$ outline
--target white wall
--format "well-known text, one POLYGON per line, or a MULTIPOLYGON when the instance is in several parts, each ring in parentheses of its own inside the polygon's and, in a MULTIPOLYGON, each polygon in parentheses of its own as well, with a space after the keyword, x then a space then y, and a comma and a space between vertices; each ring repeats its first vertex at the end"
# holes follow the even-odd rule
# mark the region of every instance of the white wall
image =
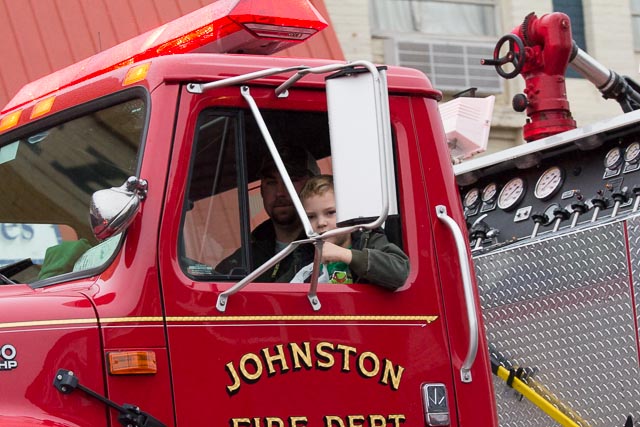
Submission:
POLYGON ((333 24, 345 56, 348 61, 355 60, 372 60, 371 33, 369 19, 369 0, 325 0, 325 4, 329 12, 332 23, 333 24))

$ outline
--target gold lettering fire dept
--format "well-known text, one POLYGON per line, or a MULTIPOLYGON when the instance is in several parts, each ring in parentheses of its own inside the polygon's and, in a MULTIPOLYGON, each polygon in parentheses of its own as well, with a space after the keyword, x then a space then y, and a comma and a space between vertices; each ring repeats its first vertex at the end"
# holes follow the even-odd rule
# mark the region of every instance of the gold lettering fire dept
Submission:
POLYGON ((250 384, 256 383, 265 373, 269 376, 305 369, 311 369, 328 370, 338 368, 344 373, 356 372, 361 376, 368 379, 377 378, 381 385, 388 386, 395 391, 399 388, 404 368, 369 351, 360 352, 354 347, 342 344, 335 344, 328 342, 318 342, 313 348, 310 342, 302 342, 301 344, 295 343, 281 344, 277 345, 272 348, 264 348, 256 353, 245 353, 236 364, 228 362, 225 366, 231 380, 231 384, 226 386, 227 392, 232 395, 238 392, 243 383, 250 384))
MULTIPOLYGON (((330 415, 323 417, 323 427, 400 427, 406 420, 406 416, 399 414, 385 415, 349 415, 345 417, 330 415)), ((232 418, 230 421, 230 427, 308 427, 308 419, 304 416, 292 416, 284 419, 278 417, 248 418, 232 418)))

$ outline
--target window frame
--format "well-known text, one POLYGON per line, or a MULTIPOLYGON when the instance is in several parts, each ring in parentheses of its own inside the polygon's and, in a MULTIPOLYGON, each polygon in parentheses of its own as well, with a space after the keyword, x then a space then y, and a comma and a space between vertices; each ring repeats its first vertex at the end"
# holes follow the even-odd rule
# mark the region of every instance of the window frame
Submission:
MULTIPOLYGON (((193 136, 193 148, 189 161, 187 180, 185 190, 185 195, 190 194, 195 166, 199 136, 198 130, 207 117, 211 118, 224 116, 236 119, 237 130, 234 140, 234 152, 238 169, 236 173, 236 182, 239 188, 245 188, 245 191, 238 191, 238 200, 240 247, 243 266, 250 272, 253 264, 250 251, 250 241, 251 231, 249 221, 250 213, 248 195, 248 183, 247 169, 245 127, 246 123, 244 115, 248 112, 240 108, 209 106, 197 112, 196 131, 193 136)), ((206 276, 199 276, 190 273, 182 258, 186 258, 186 251, 183 246, 184 236, 184 230, 187 214, 191 202, 186 196, 182 209, 179 230, 179 236, 178 255, 180 259, 179 264, 183 273, 192 280, 200 282, 215 281, 230 281, 243 279, 244 275, 235 276, 219 274, 214 274, 206 276)))

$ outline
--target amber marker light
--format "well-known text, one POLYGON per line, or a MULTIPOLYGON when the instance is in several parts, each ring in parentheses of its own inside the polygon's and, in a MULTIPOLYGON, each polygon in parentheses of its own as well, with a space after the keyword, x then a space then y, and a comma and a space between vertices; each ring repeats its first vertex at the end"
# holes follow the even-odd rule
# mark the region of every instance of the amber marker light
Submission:
POLYGON ((123 81, 123 86, 125 86, 141 81, 145 79, 151 64, 150 62, 146 62, 148 63, 141 64, 133 67, 129 69, 123 81))
POLYGON ((18 110, 4 117, 0 120, 0 132, 11 128, 16 126, 19 120, 22 110, 18 110))
POLYGON ((122 351, 120 352, 112 352, 108 353, 109 372, 113 375, 129 375, 152 374, 157 373, 156 353, 152 351, 122 351))
POLYGON ((30 116, 31 119, 41 116, 51 111, 55 99, 55 95, 46 99, 39 101, 34 107, 30 116))

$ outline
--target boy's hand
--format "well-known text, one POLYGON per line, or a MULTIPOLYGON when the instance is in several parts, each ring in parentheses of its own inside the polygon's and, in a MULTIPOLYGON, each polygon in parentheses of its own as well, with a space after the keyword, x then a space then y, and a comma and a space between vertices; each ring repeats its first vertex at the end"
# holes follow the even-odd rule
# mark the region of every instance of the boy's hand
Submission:
POLYGON ((325 242, 323 246, 322 259, 321 263, 338 262, 343 262, 347 264, 350 264, 352 260, 352 254, 351 250, 334 244, 329 242, 325 242))

